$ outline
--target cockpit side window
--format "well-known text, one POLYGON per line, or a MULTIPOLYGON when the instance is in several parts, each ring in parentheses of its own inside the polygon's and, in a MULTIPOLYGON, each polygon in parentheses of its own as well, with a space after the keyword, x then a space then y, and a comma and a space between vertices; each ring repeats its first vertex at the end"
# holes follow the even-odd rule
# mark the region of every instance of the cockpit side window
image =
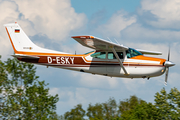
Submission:
POLYGON ((92 53, 91 57, 102 59, 106 59, 106 52, 97 52, 93 54, 92 53))
POLYGON ((126 52, 127 58, 129 58, 134 57, 139 55, 143 55, 143 54, 136 50, 131 48, 129 48, 126 52))
MULTIPOLYGON (((116 58, 113 52, 108 52, 108 59, 116 59, 116 58)), ((118 55, 120 59, 121 59, 125 58, 123 56, 123 52, 117 52, 118 55)))

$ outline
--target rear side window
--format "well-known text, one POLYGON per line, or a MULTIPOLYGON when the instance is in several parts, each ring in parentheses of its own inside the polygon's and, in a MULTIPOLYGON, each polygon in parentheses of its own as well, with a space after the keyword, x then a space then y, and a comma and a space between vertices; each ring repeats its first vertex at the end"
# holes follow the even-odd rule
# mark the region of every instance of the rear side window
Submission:
MULTIPOLYGON (((108 59, 116 59, 116 58, 113 52, 108 52, 108 59)), ((117 52, 118 55, 120 59, 123 59, 124 58, 123 53, 124 52, 117 52)))
POLYGON ((97 52, 93 54, 92 53, 91 57, 96 58, 102 59, 106 59, 106 52, 97 52))
POLYGON ((113 52, 108 52, 108 59, 116 59, 115 54, 114 56, 113 52))

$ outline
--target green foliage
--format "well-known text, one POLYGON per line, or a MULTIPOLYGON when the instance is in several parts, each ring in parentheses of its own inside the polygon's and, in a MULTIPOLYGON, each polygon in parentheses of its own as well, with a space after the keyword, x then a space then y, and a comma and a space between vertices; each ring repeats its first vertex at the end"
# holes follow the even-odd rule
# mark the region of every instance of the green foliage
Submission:
POLYGON ((35 75, 36 71, 36 69, 33 64, 32 64, 21 62, 16 59, 8 59, 8 60, 4 62, 0 61, 0 101, 1 99, 0 106, 0 115, 3 115, 3 118, 10 119, 28 119, 26 120, 33 119, 44 119, 42 120, 49 119, 57 119, 57 115, 55 111, 56 107, 56 105, 55 105, 58 101, 58 95, 53 96, 49 95, 49 89, 45 87, 48 85, 43 81, 38 81, 38 76, 35 75))
POLYGON ((109 102, 103 103, 103 109, 104 107, 103 112, 105 116, 105 118, 103 118, 107 120, 112 119, 117 117, 117 106, 116 102, 114 98, 111 98, 107 101, 109 102))
POLYGON ((166 120, 172 119, 177 120, 175 119, 180 119, 180 93, 177 88, 173 88, 171 89, 169 95, 166 91, 164 87, 160 92, 160 93, 158 92, 156 93, 155 98, 155 105, 158 109, 160 113, 161 116, 159 116, 159 119, 168 119, 166 120))
MULTIPOLYGON (((137 106, 147 102, 140 99, 139 99, 135 96, 131 96, 130 99, 126 99, 125 101, 120 101, 120 104, 118 105, 115 100, 114 98, 110 98, 107 102, 103 103, 96 103, 95 105, 89 104, 89 107, 87 109, 86 115, 89 119, 90 120, 116 120, 127 119, 131 118, 128 116, 131 115, 133 109, 134 110, 137 106)), ((78 111, 82 110, 82 106, 80 107, 77 106, 69 112, 66 112, 64 115, 66 119, 70 119, 79 120, 79 118, 77 118, 77 116, 81 116, 80 120, 82 120, 85 115, 84 116, 85 111, 83 109, 83 113, 79 113, 75 112, 78 111)))
POLYGON ((15 58, 16 59, 9 59, 6 61, 5 62, 5 67, 8 73, 9 76, 10 74, 10 80, 14 82, 13 83, 21 85, 23 85, 23 82, 25 86, 29 84, 33 84, 31 83, 39 78, 39 77, 35 75, 36 71, 36 69, 33 64, 22 62, 21 62, 15 58))
POLYGON ((76 106, 75 107, 73 110, 72 108, 70 112, 66 112, 64 116, 66 118, 64 119, 71 120, 84 120, 84 118, 83 118, 85 115, 85 110, 83 109, 81 104, 79 104, 76 106))
POLYGON ((131 96, 130 99, 127 99, 123 101, 120 101, 119 110, 120 118, 123 120, 136 120, 138 119, 143 120, 147 120, 152 119, 152 120, 156 119, 158 114, 157 111, 156 107, 150 103, 148 103, 145 101, 140 99, 135 96, 131 96))
POLYGON ((129 97, 131 98, 129 99, 127 99, 123 101, 120 101, 119 110, 120 111, 118 111, 120 115, 124 114, 124 112, 128 111, 135 108, 136 106, 145 102, 145 101, 138 98, 134 95, 129 97))
POLYGON ((159 115, 158 110, 154 105, 151 104, 153 103, 148 103, 144 102, 142 103, 137 105, 137 106, 130 110, 124 111, 124 112, 121 116, 122 119, 125 120, 138 120, 136 119, 141 120, 154 120, 158 119, 159 115))
MULTIPOLYGON (((161 91, 156 93, 155 98, 155 104, 149 103, 136 97, 137 96, 130 96, 130 98, 122 101, 120 101, 119 106, 116 102, 115 99, 111 98, 107 102, 103 103, 96 103, 95 105, 89 104, 88 108, 87 109, 86 115, 89 119, 90 120, 179 120, 180 118, 180 93, 177 88, 172 88, 168 95, 164 87, 161 91)), ((66 112, 64 116, 65 116, 65 118, 76 120, 84 120, 83 119, 85 112, 83 109, 83 114, 75 112, 75 111, 79 111, 77 109, 81 110, 82 106, 71 110, 71 112, 66 112), (81 119, 79 119, 76 117, 78 113, 80 117, 81 115, 81 119)))
POLYGON ((98 103, 93 106, 94 105, 89 104, 89 107, 88 107, 86 115, 88 116, 90 120, 95 120, 93 119, 102 120, 107 120, 115 118, 118 116, 117 111, 117 104, 114 98, 111 98, 108 100, 109 101, 101 104, 98 104, 98 103))
POLYGON ((89 107, 87 109, 87 113, 86 114, 89 118, 90 120, 97 119, 102 120, 104 116, 103 115, 103 105, 101 104, 96 103, 94 106, 90 104, 89 103, 89 107))

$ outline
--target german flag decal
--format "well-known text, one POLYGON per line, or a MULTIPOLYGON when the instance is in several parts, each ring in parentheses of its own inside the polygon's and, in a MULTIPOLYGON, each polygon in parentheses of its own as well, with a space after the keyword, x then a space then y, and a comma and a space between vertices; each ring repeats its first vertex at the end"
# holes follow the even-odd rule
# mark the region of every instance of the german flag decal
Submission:
POLYGON ((20 33, 20 29, 15 29, 15 33, 20 33))

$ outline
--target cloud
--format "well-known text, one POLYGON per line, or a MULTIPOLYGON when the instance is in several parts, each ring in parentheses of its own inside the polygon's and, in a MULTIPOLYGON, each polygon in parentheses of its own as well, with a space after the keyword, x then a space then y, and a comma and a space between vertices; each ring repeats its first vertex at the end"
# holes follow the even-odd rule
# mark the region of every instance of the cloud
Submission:
POLYGON ((160 43, 164 44, 166 42, 170 43, 179 41, 180 35, 180 31, 166 30, 155 29, 153 28, 144 27, 142 24, 137 23, 135 24, 134 24, 125 29, 121 32, 122 36, 121 39, 127 41, 132 42, 136 42, 153 43, 160 43))
MULTIPOLYGON (((29 36, 36 36, 34 35, 46 36, 50 41, 55 42, 62 41, 69 37, 70 32, 83 29, 84 26, 87 20, 86 15, 82 13, 76 13, 73 7, 71 7, 71 1, 69 0, 57 0, 47 1, 39 0, 41 1, 32 0, 34 1, 24 0, 16 0, 12 1, 1 1, 0 4, 0 13, 1 15, 0 20, 0 24, 2 25, 4 24, 18 22, 21 27, 26 33, 29 36)), ((0 47, 6 51, 0 51, 2 58, 6 58, 10 56, 13 52, 9 39, 6 32, 5 31, 4 27, 0 27, 0 43, 1 41, 0 47)), ((46 46, 43 44, 45 43, 33 41, 41 46, 46 46)))
POLYGON ((76 51, 76 54, 84 54, 91 51, 93 51, 95 50, 84 46, 83 46, 79 43, 75 42, 74 44, 63 45, 61 46, 61 50, 65 52, 75 54, 76 51))
POLYGON ((68 36, 71 31, 81 29, 83 28, 85 23, 86 23, 86 18, 85 14, 81 13, 76 13, 73 7, 71 7, 71 5, 70 0, 50 0, 52 1, 45 0, 47 1, 41 0, 19 0, 15 0, 18 6, 18 9, 25 19, 29 20, 33 25, 33 26, 37 33, 45 34, 51 39, 58 41, 63 40, 68 36))
POLYGON ((156 18, 158 19, 156 20, 148 20, 147 18, 147 23, 148 23, 154 27, 161 28, 168 28, 179 29, 180 25, 179 26, 180 16, 180 1, 178 0, 142 0, 141 5, 140 15, 141 14, 143 14, 147 12, 148 11, 156 18))
MULTIPOLYGON (((1 47, 0 55, 2 55, 2 59, 5 60, 5 58, 10 57, 10 56, 13 52, 12 48, 11 47, 10 42, 4 27, 3 28, 3 24, 14 22, 18 20, 21 21, 23 21, 23 19, 18 17, 20 13, 18 11, 18 5, 11 1, 1 1, 0 4, 0 16, 1 14, 0 21, 0 26, 1 24, 0 31, 0 49, 1 47)), ((24 20, 23 24, 24 23, 27 27, 29 25, 28 22, 29 21, 24 20)))
POLYGON ((102 34, 104 34, 102 35, 108 37, 112 36, 115 37, 119 37, 121 36, 120 32, 127 27, 132 24, 136 22, 136 18, 134 14, 134 16, 127 16, 129 15, 125 12, 123 11, 119 11, 114 14, 112 16, 105 24, 98 26, 97 31, 102 34))

